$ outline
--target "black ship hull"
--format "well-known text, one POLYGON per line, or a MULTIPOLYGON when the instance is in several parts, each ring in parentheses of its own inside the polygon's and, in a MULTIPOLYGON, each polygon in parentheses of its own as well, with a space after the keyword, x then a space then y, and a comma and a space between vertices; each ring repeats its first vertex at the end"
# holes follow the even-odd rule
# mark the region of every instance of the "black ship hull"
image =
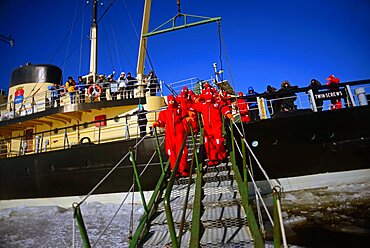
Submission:
MULTIPOLYGON (((244 125, 247 140, 259 160, 269 176, 274 179, 311 175, 321 173, 346 171, 364 169, 369 169, 370 165, 370 106, 360 106, 362 107, 349 108, 330 111, 317 112, 305 111, 305 110, 288 113, 284 116, 280 116, 274 119, 264 120, 244 125)), ((255 169, 254 172, 257 179, 264 179, 259 169, 255 169)), ((233 133, 237 133, 236 129, 233 133)))
MULTIPOLYGON (((86 195, 117 163, 128 152, 130 147, 134 147, 137 141, 135 138, 131 140, 121 141, 93 145, 84 144, 63 150, 16 157, 1 160, 0 171, 0 200, 11 199, 38 198, 68 196, 86 195)), ((122 163, 96 190, 94 194, 105 193, 128 192, 132 184, 133 174, 133 168, 131 163, 127 157, 122 163)), ((136 153, 137 156, 136 161, 140 173, 153 154, 156 148, 156 141, 154 137, 148 137, 138 145, 136 153)), ((144 190, 150 190, 155 187, 156 181, 159 177, 161 172, 158 156, 155 155, 150 166, 146 170, 141 181, 142 186, 144 190)), ((163 141, 163 136, 158 139, 163 141)))
MULTIPOLYGON (((330 172, 350 171, 369 168, 370 162, 370 106, 363 106, 354 108, 320 112, 316 113, 312 112, 298 111, 276 118, 249 123, 244 125, 247 140, 265 170, 271 179, 294 177, 330 172)), ((86 195, 128 151, 137 142, 133 140, 112 142, 96 145, 83 145, 64 150, 16 157, 1 160, 0 171, 1 184, 0 199, 13 199, 86 195)), ((122 192, 127 192, 132 185, 133 169, 130 162, 127 158, 95 192, 96 194, 122 192)), ((155 137, 148 137, 138 146, 137 155, 137 162, 140 172, 149 160, 156 148, 155 137)), ((149 166, 141 181, 144 190, 153 190, 161 171, 157 156, 154 156, 154 164, 149 166)), ((256 179, 263 180, 264 178, 258 169, 254 169, 256 179)), ((236 129, 233 134, 238 134, 236 129)))

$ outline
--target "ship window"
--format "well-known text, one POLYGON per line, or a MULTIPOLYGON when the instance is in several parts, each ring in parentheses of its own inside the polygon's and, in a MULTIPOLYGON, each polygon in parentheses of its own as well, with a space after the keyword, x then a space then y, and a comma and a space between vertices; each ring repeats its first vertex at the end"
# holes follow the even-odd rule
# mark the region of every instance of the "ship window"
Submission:
POLYGON ((257 142, 259 141, 254 140, 256 141, 252 141, 251 145, 253 146, 251 147, 257 147, 259 143, 257 142))

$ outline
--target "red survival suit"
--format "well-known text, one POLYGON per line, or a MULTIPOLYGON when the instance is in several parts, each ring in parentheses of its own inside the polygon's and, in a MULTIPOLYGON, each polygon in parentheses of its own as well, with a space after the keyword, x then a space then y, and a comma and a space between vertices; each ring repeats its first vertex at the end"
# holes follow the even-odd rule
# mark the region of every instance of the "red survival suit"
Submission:
MULTIPOLYGON (((190 110, 193 103, 193 98, 194 100, 195 96, 193 92, 188 90, 188 89, 185 85, 181 92, 176 98, 177 103, 178 103, 181 110, 183 114, 189 113, 190 110)), ((189 123, 192 127, 193 132, 196 133, 198 130, 197 122, 198 120, 196 115, 192 115, 191 121, 189 123)))
MULTIPOLYGON (((330 75, 327 79, 327 84, 325 85, 329 86, 331 91, 338 91, 339 89, 338 85, 340 81, 340 79, 335 77, 334 75, 330 75)), ((339 98, 337 98, 331 99, 331 108, 332 110, 336 109, 340 109, 342 108, 342 104, 340 96, 339 98)))
MULTIPOLYGON (((166 152, 169 157, 171 169, 173 170, 183 141, 186 130, 185 126, 186 122, 182 113, 181 109, 178 105, 173 95, 169 95, 167 99, 169 104, 167 109, 163 110, 159 113, 158 121, 153 123, 153 126, 165 127, 166 129, 165 142, 166 140, 166 152)), ((188 150, 185 145, 183 152, 180 162, 178 172, 184 176, 188 176, 189 172, 187 162, 188 150)))
MULTIPOLYGON (((244 100, 246 99, 239 98, 236 100, 236 104, 240 114, 241 122, 250 122, 249 111, 248 103, 244 100)), ((238 92, 238 96, 241 97, 243 96, 243 94, 242 92, 238 92)))
POLYGON ((193 104, 192 109, 198 112, 202 113, 203 118, 204 132, 204 143, 208 159, 209 159, 208 165, 213 166, 218 164, 226 158, 226 152, 224 146, 224 139, 222 136, 222 120, 221 113, 225 115, 230 118, 232 118, 232 115, 229 110, 227 106, 221 105, 221 101, 215 102, 212 92, 207 92, 203 95, 203 99, 205 99, 205 102, 200 102, 193 104))

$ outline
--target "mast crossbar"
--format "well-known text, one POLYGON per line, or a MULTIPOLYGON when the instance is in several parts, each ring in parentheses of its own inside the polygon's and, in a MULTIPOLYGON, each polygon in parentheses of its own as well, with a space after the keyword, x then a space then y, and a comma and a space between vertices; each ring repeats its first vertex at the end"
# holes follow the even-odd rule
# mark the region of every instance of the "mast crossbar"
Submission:
POLYGON ((221 17, 215 17, 213 18, 200 16, 185 14, 178 14, 150 32, 143 34, 143 37, 147 37, 165 33, 182 29, 196 26, 206 24, 213 22, 217 22, 221 21, 221 17), (184 17, 184 24, 182 25, 176 25, 176 19, 180 17, 184 17), (188 17, 199 18, 204 20, 188 23, 188 17), (164 26, 172 22, 172 27, 164 29, 162 29, 164 26))

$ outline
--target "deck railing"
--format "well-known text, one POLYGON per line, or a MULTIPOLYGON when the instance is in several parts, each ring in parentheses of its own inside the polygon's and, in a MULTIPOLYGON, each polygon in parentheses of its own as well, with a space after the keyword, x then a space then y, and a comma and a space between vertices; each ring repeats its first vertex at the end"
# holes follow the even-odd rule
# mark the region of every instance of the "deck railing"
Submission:
POLYGON ((85 143, 94 144, 133 139, 141 136, 154 135, 149 125, 151 123, 157 119, 159 110, 154 111, 148 111, 146 114, 148 125, 145 125, 145 132, 140 133, 139 117, 142 114, 134 114, 105 119, 81 124, 68 126, 47 131, 34 133, 30 136, 26 135, 2 139, 0 141, 0 158, 12 157, 53 151, 71 148, 85 143))

